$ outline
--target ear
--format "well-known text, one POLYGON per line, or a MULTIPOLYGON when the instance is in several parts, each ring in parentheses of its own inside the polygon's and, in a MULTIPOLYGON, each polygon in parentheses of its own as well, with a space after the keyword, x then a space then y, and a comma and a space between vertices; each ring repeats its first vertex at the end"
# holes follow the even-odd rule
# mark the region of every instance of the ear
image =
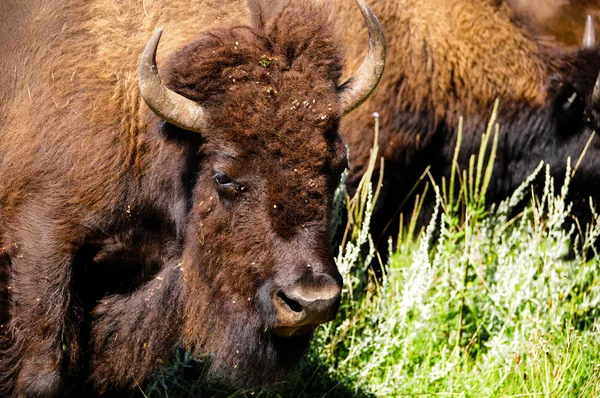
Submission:
POLYGON ((344 143, 339 135, 337 135, 334 142, 334 157, 332 160, 331 167, 334 173, 340 174, 349 167, 349 162, 348 158, 349 150, 348 146, 344 143))
POLYGON ((274 18, 283 7, 284 5, 289 3, 291 0, 248 0, 248 6, 250 14, 252 25, 258 27, 263 27, 266 23, 274 18))
POLYGON ((548 93, 551 103, 553 116, 555 117, 559 133, 563 136, 569 136, 579 131, 584 123, 585 115, 585 104, 582 95, 568 82, 564 80, 559 76, 551 76, 548 85, 548 93))

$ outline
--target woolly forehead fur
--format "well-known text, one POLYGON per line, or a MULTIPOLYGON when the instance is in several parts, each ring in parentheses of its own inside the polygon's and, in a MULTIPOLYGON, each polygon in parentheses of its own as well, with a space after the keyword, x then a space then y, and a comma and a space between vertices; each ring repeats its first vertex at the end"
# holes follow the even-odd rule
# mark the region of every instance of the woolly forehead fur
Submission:
MULTIPOLYGON (((169 87, 179 93, 202 104, 209 110, 211 130, 218 130, 235 141, 251 139, 259 140, 268 145, 271 150, 287 152, 291 149, 306 149, 311 152, 301 154, 296 150, 290 152, 290 156, 303 160, 313 154, 322 156, 324 132, 332 127, 332 120, 336 120, 336 86, 341 74, 342 58, 327 12, 319 7, 303 5, 287 5, 272 22, 263 27, 240 27, 211 32, 170 55, 161 71, 169 87), (273 142, 273 135, 279 135, 277 142, 273 142), (308 141, 304 148, 299 140, 308 141)), ((210 131, 205 134, 209 140, 220 135, 210 131)))
POLYGON ((337 138, 337 85, 342 69, 342 59, 328 13, 322 8, 304 4, 289 4, 268 24, 254 28, 242 27, 210 32, 171 55, 160 69, 167 85, 173 90, 205 106, 210 116, 209 130, 203 133, 207 154, 225 150, 244 162, 244 168, 256 167, 252 172, 268 177, 269 200, 277 209, 274 226, 282 233, 289 227, 324 217, 328 182, 323 177, 335 155, 337 138))

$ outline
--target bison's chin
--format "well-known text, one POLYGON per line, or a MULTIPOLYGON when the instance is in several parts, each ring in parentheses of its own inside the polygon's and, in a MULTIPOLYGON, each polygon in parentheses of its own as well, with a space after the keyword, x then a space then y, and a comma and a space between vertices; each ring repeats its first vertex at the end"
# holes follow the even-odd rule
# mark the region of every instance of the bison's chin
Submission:
POLYGON ((236 388, 245 389, 252 389, 268 387, 282 380, 298 363, 309 347, 310 337, 306 336, 283 337, 271 336, 266 343, 262 342, 263 347, 259 347, 253 352, 234 352, 230 361, 223 361, 215 355, 212 360, 208 376, 210 380, 236 388))
POLYGON ((207 378, 211 381, 242 389, 252 389, 270 386, 284 378, 298 363, 309 347, 312 333, 308 333, 286 337, 276 335, 256 321, 245 319, 238 315, 238 319, 229 323, 221 333, 215 330, 210 335, 202 351, 210 357, 210 364, 207 378))

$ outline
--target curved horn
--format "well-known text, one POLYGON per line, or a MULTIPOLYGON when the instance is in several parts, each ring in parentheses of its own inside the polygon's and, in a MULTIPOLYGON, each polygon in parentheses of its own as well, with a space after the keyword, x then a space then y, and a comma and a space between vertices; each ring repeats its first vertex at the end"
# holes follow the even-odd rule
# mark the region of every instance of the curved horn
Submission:
POLYGON ((162 29, 158 29, 152 36, 148 42, 142 55, 139 72, 139 86, 141 95, 148 106, 154 113, 162 119, 176 126, 190 131, 199 132, 205 131, 206 123, 205 110, 195 102, 176 93, 168 89, 161 81, 156 64, 156 52, 162 33, 162 29))
POLYGON ((582 44, 582 48, 587 49, 594 48, 596 45, 595 31, 593 19, 589 14, 586 20, 585 30, 584 31, 584 36, 582 44))
POLYGON ((386 45, 383 30, 377 18, 373 12, 363 0, 355 0, 365 20, 368 29, 369 37, 369 48, 364 60, 360 67, 355 74, 340 86, 338 90, 338 96, 340 107, 340 112, 342 116, 346 115, 355 109, 365 101, 371 94, 377 86, 383 74, 386 56, 386 45))
POLYGON ((599 74, 595 83, 595 84, 592 95, 592 106, 594 110, 600 111, 600 72, 599 74))

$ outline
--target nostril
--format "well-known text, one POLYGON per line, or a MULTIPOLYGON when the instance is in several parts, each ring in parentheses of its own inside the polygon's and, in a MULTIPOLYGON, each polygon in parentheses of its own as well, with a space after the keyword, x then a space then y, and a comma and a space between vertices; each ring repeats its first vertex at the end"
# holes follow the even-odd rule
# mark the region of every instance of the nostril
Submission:
POLYGON ((304 310, 303 309, 302 305, 286 296, 283 291, 279 291, 277 295, 293 312, 300 313, 304 310))

